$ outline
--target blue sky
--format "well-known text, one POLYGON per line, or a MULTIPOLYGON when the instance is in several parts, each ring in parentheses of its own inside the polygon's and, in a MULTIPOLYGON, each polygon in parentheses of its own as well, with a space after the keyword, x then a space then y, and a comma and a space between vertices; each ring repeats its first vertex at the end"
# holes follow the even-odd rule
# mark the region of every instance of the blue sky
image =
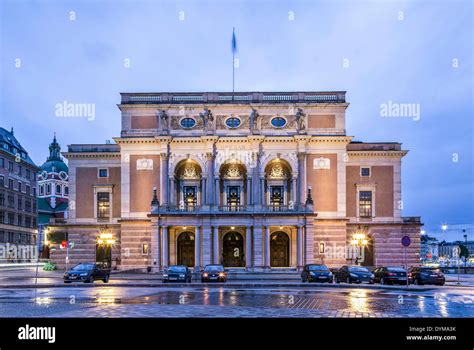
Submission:
MULTIPOLYGON (((62 1, 0 0, 1 21, 0 44, 0 125, 8 129, 13 125, 17 137, 35 162, 41 164, 47 155, 47 147, 55 130, 63 149, 70 143, 100 143, 120 134, 119 92, 156 91, 227 91, 232 89, 231 51, 230 47, 232 27, 236 28, 240 66, 236 71, 236 91, 346 90, 350 106, 347 111, 347 133, 362 141, 399 141, 410 151, 403 161, 403 215, 422 216, 428 233, 436 231, 443 222, 452 225, 473 223, 474 204, 473 165, 473 10, 471 1, 215 1, 112 1, 72 0, 62 1), (55 116, 55 105, 64 101, 96 104, 96 118, 92 121, 82 118, 59 118, 55 116), (389 101, 419 104, 421 113, 418 121, 408 118, 384 118, 380 116, 380 105, 389 101), (70 11, 75 11, 75 21, 70 21, 70 11), (15 67, 16 59, 21 59, 21 68, 15 67), (453 162, 453 153, 458 154, 458 162, 453 162), (130 67, 123 66, 128 58, 130 67)), ((469 225, 468 237, 474 240, 474 232, 469 225)))

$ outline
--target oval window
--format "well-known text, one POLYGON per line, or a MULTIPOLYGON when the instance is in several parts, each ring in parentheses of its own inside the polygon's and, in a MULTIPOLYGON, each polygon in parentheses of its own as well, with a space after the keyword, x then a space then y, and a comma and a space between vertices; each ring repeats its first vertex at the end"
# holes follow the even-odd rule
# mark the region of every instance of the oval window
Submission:
POLYGON ((226 125, 230 128, 236 128, 240 126, 241 122, 239 118, 233 117, 231 117, 226 120, 226 125))
POLYGON ((286 119, 285 119, 281 117, 276 117, 271 120, 272 127, 273 126, 279 128, 280 128, 286 125, 286 119))
POLYGON ((184 128, 191 128, 195 126, 196 122, 193 118, 184 118, 180 121, 180 125, 184 128))

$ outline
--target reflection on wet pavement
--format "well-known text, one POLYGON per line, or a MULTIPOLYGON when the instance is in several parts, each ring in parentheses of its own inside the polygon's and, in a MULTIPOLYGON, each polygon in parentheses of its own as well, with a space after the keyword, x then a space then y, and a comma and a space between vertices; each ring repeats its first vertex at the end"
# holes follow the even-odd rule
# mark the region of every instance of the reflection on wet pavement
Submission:
POLYGON ((316 290, 280 289, 269 289, 185 288, 149 288, 111 287, 101 288, 55 288, 0 290, 0 316, 7 317, 21 316, 28 317, 103 317, 195 317, 199 315, 203 317, 254 317, 258 316, 281 317, 451 317, 474 317, 473 295, 402 292, 365 289, 322 289, 316 290))

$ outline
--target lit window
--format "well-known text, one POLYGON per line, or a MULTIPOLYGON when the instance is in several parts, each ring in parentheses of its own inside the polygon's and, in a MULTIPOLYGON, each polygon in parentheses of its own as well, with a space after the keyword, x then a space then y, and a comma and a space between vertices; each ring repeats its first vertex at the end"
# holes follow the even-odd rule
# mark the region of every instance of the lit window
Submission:
POLYGON ((144 255, 148 255, 149 253, 149 244, 145 243, 143 244, 142 245, 142 254, 144 255))
POLYGON ((193 118, 184 118, 180 121, 180 125, 184 128, 191 128, 195 126, 196 122, 193 118))
POLYGON ((110 216, 110 200, 109 193, 107 192, 98 192, 97 195, 97 217, 101 219, 108 219, 110 216))
POLYGON ((272 127, 273 126, 277 128, 280 128, 285 126, 286 124, 286 119, 285 119, 281 117, 276 117, 271 120, 272 127))
POLYGON ((359 216, 362 217, 372 217, 372 192, 370 191, 360 191, 359 194, 359 216))
POLYGON ((225 124, 230 128, 236 128, 240 126, 241 122, 239 118, 233 117, 229 117, 231 118, 226 119, 225 124))

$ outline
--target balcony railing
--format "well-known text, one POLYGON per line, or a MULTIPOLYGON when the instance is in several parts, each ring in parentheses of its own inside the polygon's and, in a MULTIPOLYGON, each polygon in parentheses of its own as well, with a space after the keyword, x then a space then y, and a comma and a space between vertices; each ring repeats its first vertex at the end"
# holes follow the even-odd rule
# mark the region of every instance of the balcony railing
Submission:
POLYGON ((193 214, 210 214, 243 213, 249 214, 264 213, 302 213, 313 212, 313 207, 306 205, 276 205, 254 206, 237 205, 213 206, 186 206, 164 205, 159 207, 159 209, 152 210, 152 214, 184 214, 188 213, 193 214))
POLYGON ((314 103, 345 103, 345 91, 339 91, 324 92, 314 91, 307 91, 305 92, 205 92, 185 92, 179 93, 173 92, 151 93, 121 93, 121 104, 174 104, 233 103, 314 103))

